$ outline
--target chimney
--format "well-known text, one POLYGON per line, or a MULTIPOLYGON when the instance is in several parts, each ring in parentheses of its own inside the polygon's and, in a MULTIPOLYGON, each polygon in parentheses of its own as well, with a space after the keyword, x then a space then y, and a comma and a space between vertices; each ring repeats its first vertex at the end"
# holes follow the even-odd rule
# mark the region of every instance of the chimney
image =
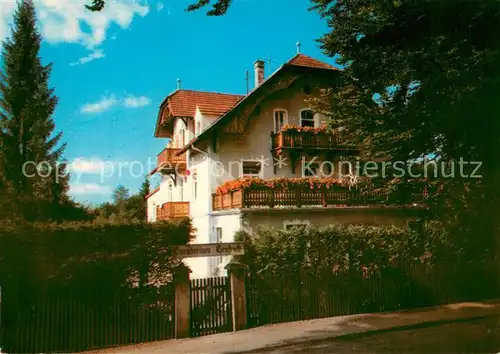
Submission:
POLYGON ((255 83, 255 87, 257 87, 261 85, 264 80, 265 73, 264 69, 265 69, 264 65, 264 61, 260 60, 258 60, 254 62, 254 71, 255 83))
POLYGON ((180 90, 181 88, 181 80, 179 79, 177 79, 177 90, 180 90))

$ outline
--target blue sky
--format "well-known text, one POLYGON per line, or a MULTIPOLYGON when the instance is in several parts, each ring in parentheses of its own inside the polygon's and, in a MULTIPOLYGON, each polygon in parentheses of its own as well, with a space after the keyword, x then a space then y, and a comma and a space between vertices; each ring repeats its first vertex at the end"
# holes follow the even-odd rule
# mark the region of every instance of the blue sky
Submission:
MULTIPOLYGON (((271 58, 273 71, 296 53, 296 41, 302 42, 302 53, 333 63, 333 59, 324 56, 315 41, 328 30, 325 22, 314 12, 307 11, 311 3, 303 0, 236 0, 226 16, 217 18, 205 16, 205 9, 191 14, 184 11, 190 0, 135 1, 125 0, 111 3, 102 14, 90 13, 83 8, 83 2, 71 1, 40 0, 36 2, 43 39, 41 54, 44 63, 53 63, 51 82, 60 100, 54 117, 57 129, 64 132, 63 140, 68 144, 65 156, 73 165, 71 194, 77 201, 94 204, 109 200, 112 189, 119 184, 125 185, 133 193, 138 190, 146 173, 148 159, 154 160, 168 141, 152 137, 160 102, 176 88, 176 79, 182 79, 182 88, 245 94, 245 70, 252 72, 254 60, 271 58), (134 161, 141 162, 142 170, 139 164, 129 165, 134 161)), ((0 7, 0 40, 8 36, 8 24, 11 19, 15 3, 1 2, 0 7)))

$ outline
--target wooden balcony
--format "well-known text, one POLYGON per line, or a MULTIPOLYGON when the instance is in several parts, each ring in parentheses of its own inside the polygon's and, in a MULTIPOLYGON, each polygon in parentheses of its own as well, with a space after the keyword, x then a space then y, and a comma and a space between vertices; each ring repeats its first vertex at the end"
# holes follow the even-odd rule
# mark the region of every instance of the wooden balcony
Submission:
POLYGON ((176 153, 182 149, 174 148, 165 148, 157 157, 157 170, 160 172, 169 174, 177 172, 182 172, 186 170, 186 153, 181 154, 180 156, 176 156, 176 153))
POLYGON ((169 202, 162 205, 162 207, 158 206, 156 212, 157 220, 161 221, 164 220, 171 220, 184 218, 189 217, 190 206, 189 202, 169 202))
POLYGON ((374 193, 362 194, 355 192, 347 191, 336 191, 324 189, 319 190, 299 189, 292 190, 286 189, 279 189, 265 188, 267 189, 247 190, 238 190, 224 194, 213 194, 213 210, 218 211, 230 209, 274 208, 283 208, 290 207, 294 208, 307 207, 340 207, 359 206, 382 205, 409 205, 423 201, 423 193, 414 193, 406 198, 392 201, 386 193, 374 193))
POLYGON ((341 150, 356 151, 358 150, 355 145, 343 142, 340 138, 332 133, 323 132, 319 133, 290 131, 282 131, 277 133, 272 133, 271 137, 273 150, 279 153, 286 149, 305 150, 317 150, 332 151, 341 150))

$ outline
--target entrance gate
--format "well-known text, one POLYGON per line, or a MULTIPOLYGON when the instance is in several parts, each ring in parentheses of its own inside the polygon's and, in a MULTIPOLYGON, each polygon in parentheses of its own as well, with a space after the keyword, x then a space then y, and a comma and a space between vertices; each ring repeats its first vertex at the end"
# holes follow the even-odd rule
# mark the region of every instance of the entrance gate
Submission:
MULTIPOLYGON (((189 293, 182 291, 182 298, 181 302, 186 305, 190 302, 190 328, 187 327, 188 321, 182 321, 176 322, 180 326, 176 326, 176 338, 184 338, 189 332, 191 337, 195 337, 212 334, 233 331, 233 316, 231 288, 229 278, 227 277, 211 277, 213 278, 195 279, 189 280, 189 293)), ((174 255, 180 258, 234 256, 242 255, 245 253, 244 244, 241 242, 225 243, 195 244, 174 247, 174 255)), ((177 316, 178 320, 183 317, 177 316)), ((238 321, 236 327, 240 326, 238 321)), ((234 318, 239 318, 237 314, 234 318)))
POLYGON ((231 292, 230 283, 228 277, 211 277, 213 278, 193 279, 190 282, 191 314, 191 337, 195 337, 212 334, 228 332, 233 330, 231 292))

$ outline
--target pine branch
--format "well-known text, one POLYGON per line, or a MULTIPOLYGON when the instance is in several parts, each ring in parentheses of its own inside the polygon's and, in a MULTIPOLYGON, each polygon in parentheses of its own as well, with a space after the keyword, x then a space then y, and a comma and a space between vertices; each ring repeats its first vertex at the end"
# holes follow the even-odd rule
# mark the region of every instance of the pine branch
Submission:
MULTIPOLYGON (((225 15, 233 0, 215 0, 215 3, 212 4, 212 9, 207 12, 207 16, 220 16, 225 15)), ((92 0, 92 3, 89 5, 85 5, 85 8, 91 11, 96 12, 102 11, 106 5, 106 0, 92 0)), ((188 6, 187 11, 193 11, 198 10, 206 6, 210 5, 212 0, 198 0, 198 2, 194 4, 188 6)))
POLYGON ((89 10, 94 12, 103 10, 106 2, 106 0, 92 0, 92 4, 90 5, 85 5, 85 7, 89 10))

